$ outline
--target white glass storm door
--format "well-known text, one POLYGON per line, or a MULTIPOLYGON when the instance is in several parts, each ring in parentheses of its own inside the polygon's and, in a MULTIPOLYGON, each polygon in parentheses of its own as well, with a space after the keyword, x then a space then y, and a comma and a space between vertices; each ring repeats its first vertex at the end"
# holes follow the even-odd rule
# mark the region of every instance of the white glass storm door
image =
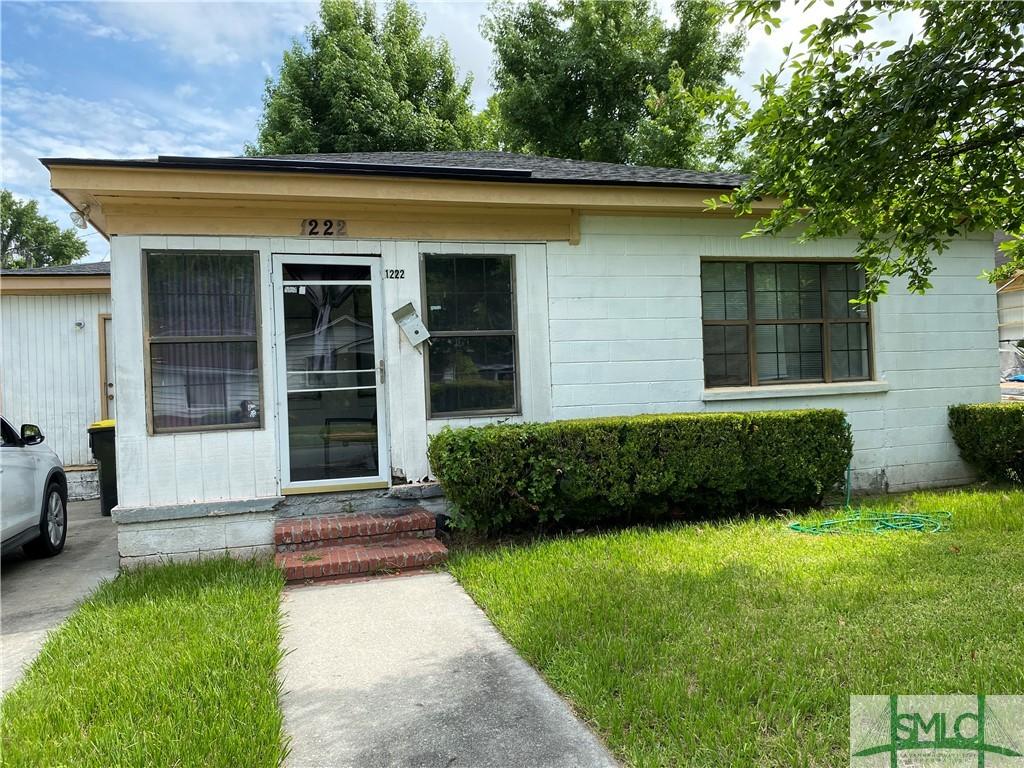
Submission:
POLYGON ((383 340, 379 257, 276 255, 274 273, 279 409, 278 413, 282 484, 285 491, 378 487, 387 484, 389 474, 383 381, 383 340))

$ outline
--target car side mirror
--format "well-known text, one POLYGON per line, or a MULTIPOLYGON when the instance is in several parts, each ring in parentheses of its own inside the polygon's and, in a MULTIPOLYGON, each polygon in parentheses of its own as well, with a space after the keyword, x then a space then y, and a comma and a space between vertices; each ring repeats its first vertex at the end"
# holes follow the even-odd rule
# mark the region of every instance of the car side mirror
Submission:
POLYGON ((35 445, 43 442, 44 436, 38 426, 31 424, 22 424, 20 431, 20 435, 22 442, 26 445, 35 445))

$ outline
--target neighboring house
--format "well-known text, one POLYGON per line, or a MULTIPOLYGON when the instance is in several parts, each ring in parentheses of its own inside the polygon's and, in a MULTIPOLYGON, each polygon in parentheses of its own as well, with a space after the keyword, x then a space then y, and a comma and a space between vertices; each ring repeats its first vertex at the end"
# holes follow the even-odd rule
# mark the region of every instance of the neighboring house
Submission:
POLYGON ((47 441, 63 460, 69 483, 69 498, 76 499, 95 498, 98 494, 95 463, 89 448, 87 426, 102 418, 113 417, 113 339, 111 333, 110 262, 100 262, 51 267, 0 271, 0 412, 14 424, 38 423, 47 441))
POLYGON ((854 429, 853 483, 860 489, 895 490, 965 482, 971 478, 946 427, 948 404, 999 400, 995 288, 976 277, 992 265, 991 232, 959 239, 935 259, 934 288, 925 296, 909 295, 898 280, 870 311, 847 304, 862 286, 852 237, 800 244, 795 237, 742 238, 754 221, 706 211, 705 200, 740 182, 735 175, 578 162, 492 152, 325 155, 272 158, 160 158, 152 160, 44 159, 54 188, 111 239, 118 393, 119 547, 125 559, 225 549, 241 553, 270 548, 275 517, 330 491, 357 508, 399 485, 428 478, 427 436, 445 427, 513 420, 545 420, 626 414, 821 407, 844 408, 854 429), (432 335, 428 344, 413 344, 418 329, 409 304, 432 335))
MULTIPOLYGON (((1024 338, 1024 272, 1019 272, 1015 276, 999 285, 997 289, 997 302, 999 317, 999 340, 1002 369, 1007 370, 1018 368, 1024 370, 1024 351, 1020 352, 1014 350, 1024 338)), ((999 267, 1006 263, 1007 257, 997 246, 1008 238, 1005 234, 997 233, 995 240, 996 248, 995 265, 999 267)))

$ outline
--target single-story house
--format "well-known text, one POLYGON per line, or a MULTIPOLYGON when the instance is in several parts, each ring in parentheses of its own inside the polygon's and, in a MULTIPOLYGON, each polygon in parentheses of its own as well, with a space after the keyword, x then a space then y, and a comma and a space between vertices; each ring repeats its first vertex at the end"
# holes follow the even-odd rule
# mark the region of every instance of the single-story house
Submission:
POLYGON ((992 233, 966 236, 937 257, 930 293, 910 296, 899 281, 871 308, 849 305, 862 286, 853 237, 802 243, 793 237, 743 238, 754 221, 708 210, 704 201, 740 183, 736 175, 572 161, 497 152, 377 153, 249 158, 45 159, 53 188, 110 239, 116 349, 119 547, 125 559, 226 550, 243 554, 271 547, 276 517, 327 503, 355 509, 430 477, 427 437, 445 426, 649 413, 829 407, 845 409, 855 434, 854 486, 882 491, 961 483, 972 478, 946 428, 948 404, 999 400, 996 289, 976 276, 992 265, 992 233))
POLYGON ((70 499, 94 499, 98 494, 95 462, 89 447, 87 427, 97 420, 114 417, 115 403, 109 261, 49 267, 0 271, 0 412, 14 424, 31 423, 39 425, 48 443, 64 461, 70 499))

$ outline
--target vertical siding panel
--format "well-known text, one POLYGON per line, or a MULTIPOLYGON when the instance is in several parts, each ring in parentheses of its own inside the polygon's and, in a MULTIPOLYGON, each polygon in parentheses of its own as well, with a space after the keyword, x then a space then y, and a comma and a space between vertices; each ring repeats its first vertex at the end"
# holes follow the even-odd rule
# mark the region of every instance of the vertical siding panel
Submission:
POLYGON ((3 340, 0 358, 4 414, 10 421, 38 423, 51 446, 67 465, 91 464, 93 460, 88 447, 87 426, 99 418, 98 313, 110 311, 110 296, 99 294, 47 296, 0 296, 3 340), (77 320, 86 324, 82 330, 75 329, 77 320))
POLYGON ((256 493, 255 468, 255 459, 253 445, 254 431, 248 430, 239 430, 227 433, 227 463, 226 472, 229 488, 229 497, 237 499, 254 497, 256 493))
MULTIPOLYGON (((118 308, 113 314, 113 327, 115 338, 115 377, 118 394, 117 430, 119 471, 122 466, 122 447, 133 441, 143 444, 147 442, 146 407, 146 392, 144 374, 144 355, 141 304, 141 242, 138 236, 113 236, 111 240, 112 277, 111 282, 113 306, 118 308)), ((118 472, 119 501, 126 504, 125 498, 145 500, 136 503, 148 504, 149 495, 147 465, 143 465, 137 473, 118 472)))
POLYGON ((176 465, 175 483, 177 502, 181 504, 195 503, 204 499, 204 463, 201 437, 197 434, 177 434, 172 436, 174 444, 174 460, 176 465))
POLYGON ((208 432, 201 434, 201 439, 203 498, 207 500, 217 500, 229 498, 230 493, 228 476, 230 469, 228 458, 228 447, 227 432, 208 432))
POLYGON ((176 464, 175 438, 170 435, 158 435, 149 438, 148 484, 150 495, 150 503, 154 505, 173 505, 178 501, 177 482, 178 468, 176 464))
POLYGON ((529 365, 521 373, 521 387, 525 390, 530 387, 532 403, 531 412, 523 414, 528 420, 547 421, 551 419, 551 381, 549 327, 549 303, 547 289, 547 262, 546 245, 526 245, 524 257, 526 265, 526 317, 519 316, 519 336, 528 335, 531 341, 529 365))

